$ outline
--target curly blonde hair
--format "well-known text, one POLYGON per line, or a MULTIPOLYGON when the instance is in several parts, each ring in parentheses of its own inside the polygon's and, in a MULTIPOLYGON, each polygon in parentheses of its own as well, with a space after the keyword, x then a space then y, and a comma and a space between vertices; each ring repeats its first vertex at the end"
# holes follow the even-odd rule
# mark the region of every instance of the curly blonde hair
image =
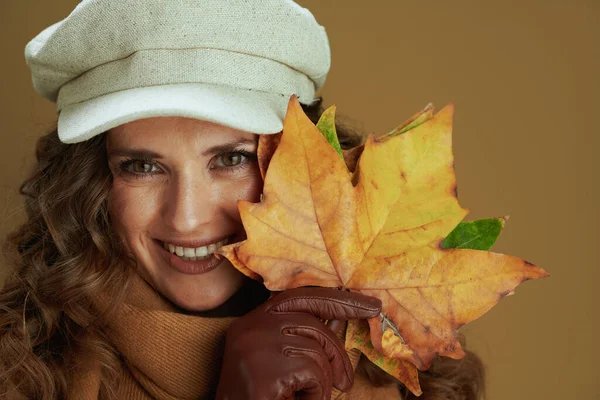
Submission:
MULTIPOLYGON (((61 143, 56 128, 39 139, 36 148, 36 164, 30 175, 19 188, 25 202, 26 222, 7 236, 3 249, 12 271, 0 293, 0 398, 48 400, 66 398, 72 372, 93 359, 102 366, 103 379, 100 390, 101 398, 114 398, 114 380, 118 377, 121 362, 118 353, 104 334, 102 328, 124 300, 136 260, 125 252, 123 246, 112 232, 107 202, 113 179, 106 158, 106 133, 80 143, 70 144, 61 143), (115 299, 110 308, 98 310, 90 301, 105 292, 115 299)), ((478 400, 483 391, 484 379, 482 362, 468 351, 464 360, 438 359, 429 371, 419 373, 425 400, 478 400)), ((363 143, 364 135, 340 123, 336 123, 342 147, 348 149, 363 143)), ((395 381, 364 358, 359 366, 375 385, 388 384, 395 381)), ((304 105, 304 111, 315 124, 323 111, 321 102, 309 107, 304 105)), ((405 399, 411 398, 409 393, 405 393, 405 399)))
MULTIPOLYGON (((120 362, 117 355, 99 329, 114 310, 99 310, 91 306, 90 300, 103 292, 109 293, 116 299, 113 309, 123 300, 127 287, 130 258, 123 254, 120 244, 111 233, 106 200, 112 183, 105 152, 105 135, 100 135, 88 141, 71 145, 60 142, 56 128, 38 140, 36 150, 37 163, 30 175, 20 187, 27 216, 26 222, 8 236, 2 250, 13 270, 0 293, 0 397, 14 399, 53 399, 66 397, 70 372, 84 362, 81 357, 86 354, 100 362, 107 376, 116 376, 120 362)), ((101 393, 111 394, 111 386, 103 385, 101 393)))

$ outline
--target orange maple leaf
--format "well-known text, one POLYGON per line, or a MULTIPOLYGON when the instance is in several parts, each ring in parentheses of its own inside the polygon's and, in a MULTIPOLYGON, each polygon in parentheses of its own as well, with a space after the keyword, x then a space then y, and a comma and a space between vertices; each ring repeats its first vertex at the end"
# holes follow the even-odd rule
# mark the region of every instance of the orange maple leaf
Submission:
POLYGON ((414 394, 420 394, 416 368, 426 371, 437 354, 458 359, 465 355, 456 336, 458 327, 481 316, 523 281, 548 276, 543 269, 517 257, 480 250, 442 248, 441 242, 469 212, 458 204, 452 149, 452 103, 433 116, 430 107, 412 118, 429 113, 424 122, 402 134, 388 135, 377 140, 371 135, 360 149, 344 153, 348 166, 304 113, 296 97, 292 96, 289 103, 282 135, 274 138, 276 151, 259 150, 262 172, 266 171, 261 203, 239 202, 239 209, 248 239, 242 242, 222 247, 219 252, 230 260, 236 268, 251 277, 262 280, 268 289, 276 291, 303 286, 340 287, 380 298, 383 304, 381 316, 368 321, 369 330, 356 321, 349 323, 346 341, 347 348, 357 347, 374 362, 381 356, 385 361, 377 364, 400 379, 414 394))

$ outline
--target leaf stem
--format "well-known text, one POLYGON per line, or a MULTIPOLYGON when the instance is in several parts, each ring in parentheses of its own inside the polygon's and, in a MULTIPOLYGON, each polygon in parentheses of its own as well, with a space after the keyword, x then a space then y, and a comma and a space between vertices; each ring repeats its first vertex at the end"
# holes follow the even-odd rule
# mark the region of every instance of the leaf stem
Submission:
POLYGON ((399 337, 402 343, 406 345, 406 343, 400 332, 392 320, 391 320, 382 312, 380 312, 380 316, 382 319, 382 334, 388 328, 392 329, 392 332, 393 330, 395 336, 399 337))

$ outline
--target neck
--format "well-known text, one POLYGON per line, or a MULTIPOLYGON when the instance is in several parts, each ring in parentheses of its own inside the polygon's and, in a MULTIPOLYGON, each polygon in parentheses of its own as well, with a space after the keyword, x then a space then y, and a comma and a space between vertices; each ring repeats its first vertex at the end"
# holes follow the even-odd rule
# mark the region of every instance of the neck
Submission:
POLYGON ((189 311, 177 307, 178 312, 188 315, 194 315, 206 318, 238 317, 244 315, 266 301, 270 295, 270 291, 265 288, 263 284, 253 279, 247 278, 243 286, 225 302, 219 306, 213 309, 205 311, 189 311))

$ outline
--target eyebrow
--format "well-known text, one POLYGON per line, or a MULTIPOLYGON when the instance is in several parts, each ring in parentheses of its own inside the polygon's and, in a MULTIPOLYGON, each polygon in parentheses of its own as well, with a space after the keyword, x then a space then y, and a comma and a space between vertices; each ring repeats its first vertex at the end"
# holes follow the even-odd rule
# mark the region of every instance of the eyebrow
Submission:
MULTIPOLYGON (((145 158, 160 159, 165 157, 161 154, 148 149, 138 148, 113 148, 108 151, 108 157, 116 157, 114 156, 137 158, 145 158)), ((205 156, 227 152, 231 152, 241 145, 250 144, 255 145, 257 141, 250 139, 246 139, 244 138, 211 147, 202 152, 201 155, 205 156)))

